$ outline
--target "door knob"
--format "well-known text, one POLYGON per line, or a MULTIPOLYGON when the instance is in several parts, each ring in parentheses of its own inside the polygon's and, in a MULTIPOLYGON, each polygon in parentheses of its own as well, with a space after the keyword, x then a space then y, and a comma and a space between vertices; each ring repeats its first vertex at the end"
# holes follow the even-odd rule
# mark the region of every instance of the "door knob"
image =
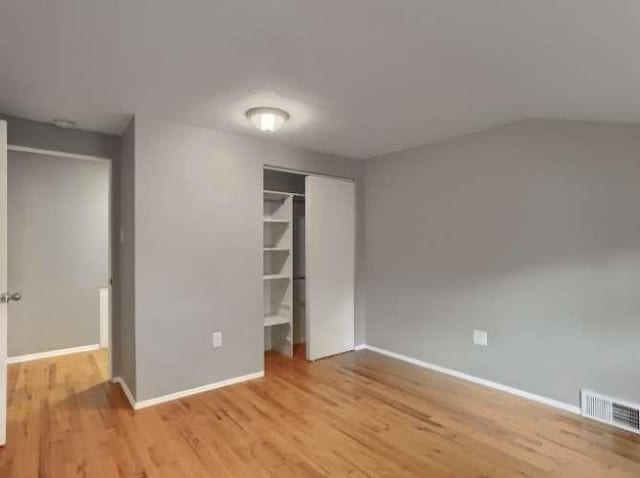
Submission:
POLYGON ((20 301, 22 297, 21 293, 17 292, 15 293, 4 293, 0 295, 0 303, 8 303, 12 301, 20 301))

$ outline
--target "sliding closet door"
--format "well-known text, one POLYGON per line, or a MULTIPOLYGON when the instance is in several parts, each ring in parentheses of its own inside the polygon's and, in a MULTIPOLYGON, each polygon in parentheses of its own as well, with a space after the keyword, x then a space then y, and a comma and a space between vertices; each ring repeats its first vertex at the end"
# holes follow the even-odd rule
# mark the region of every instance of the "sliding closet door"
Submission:
POLYGON ((355 332, 354 303, 355 247, 355 184, 351 181, 321 177, 306 176, 305 244, 306 290, 306 319, 307 359, 313 360, 353 350, 355 332))

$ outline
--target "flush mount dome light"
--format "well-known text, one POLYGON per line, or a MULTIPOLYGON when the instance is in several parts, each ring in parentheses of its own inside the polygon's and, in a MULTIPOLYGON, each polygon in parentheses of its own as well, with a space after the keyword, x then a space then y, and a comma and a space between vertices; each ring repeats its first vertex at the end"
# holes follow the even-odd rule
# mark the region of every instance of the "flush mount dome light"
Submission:
POLYGON ((75 121, 64 118, 54 118, 51 122, 52 125, 62 128, 74 128, 78 125, 75 121))
POLYGON ((255 107, 257 108, 252 108, 246 111, 246 117, 253 123, 256 128, 265 133, 272 133, 278 130, 291 116, 285 111, 281 109, 268 107, 255 107))

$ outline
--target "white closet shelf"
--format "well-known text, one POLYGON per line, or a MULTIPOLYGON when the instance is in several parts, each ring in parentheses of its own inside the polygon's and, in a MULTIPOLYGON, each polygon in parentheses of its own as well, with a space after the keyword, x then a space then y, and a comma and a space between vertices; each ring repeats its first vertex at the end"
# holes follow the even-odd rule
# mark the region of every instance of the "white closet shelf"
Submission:
POLYGON ((268 190, 264 190, 264 199, 267 200, 283 200, 289 197, 292 194, 285 192, 274 191, 268 190))
POLYGON ((286 219, 277 219, 269 218, 265 218, 263 219, 264 223, 283 224, 289 224, 290 222, 290 220, 286 219))
POLYGON ((288 324, 292 321, 290 320, 292 319, 284 317, 276 315, 271 315, 273 316, 265 316, 264 319, 264 327, 268 327, 278 325, 284 324, 288 324))
POLYGON ((281 252, 279 251, 285 252, 283 251, 289 252, 291 248, 287 247, 264 247, 263 250, 265 252, 281 252))
POLYGON ((283 274, 269 274, 263 276, 264 280, 274 280, 285 279, 290 280, 291 278, 290 276, 283 274))

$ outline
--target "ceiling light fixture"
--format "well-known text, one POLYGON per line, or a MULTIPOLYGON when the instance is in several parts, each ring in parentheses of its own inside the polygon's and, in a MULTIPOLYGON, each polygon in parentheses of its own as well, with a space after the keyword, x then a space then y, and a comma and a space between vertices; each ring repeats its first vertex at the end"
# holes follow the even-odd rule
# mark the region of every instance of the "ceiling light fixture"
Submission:
POLYGON ((73 128, 77 126, 76 122, 72 120, 61 118, 54 118, 51 122, 54 126, 62 128, 73 128))
POLYGON ((257 108, 252 108, 246 111, 246 117, 253 123, 256 128, 265 133, 269 134, 278 130, 291 116, 285 111, 281 109, 269 107, 255 107, 257 108))

